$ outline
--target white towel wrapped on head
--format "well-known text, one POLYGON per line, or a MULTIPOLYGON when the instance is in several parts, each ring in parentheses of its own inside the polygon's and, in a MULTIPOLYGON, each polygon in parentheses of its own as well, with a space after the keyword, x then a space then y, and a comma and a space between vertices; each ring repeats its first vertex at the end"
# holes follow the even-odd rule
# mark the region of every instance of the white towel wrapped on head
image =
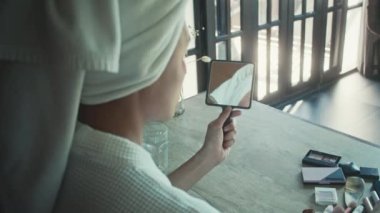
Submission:
POLYGON ((130 6, 121 7, 126 11, 119 11, 128 15, 121 15, 122 41, 119 65, 119 69, 117 73, 98 72, 89 72, 86 74, 83 91, 81 99, 81 103, 90 105, 99 104, 107 102, 124 97, 150 85, 158 79, 167 65, 173 53, 178 41, 184 25, 184 12, 187 1, 179 0, 173 0, 169 1, 132 1, 120 2, 120 4, 129 4, 130 6))

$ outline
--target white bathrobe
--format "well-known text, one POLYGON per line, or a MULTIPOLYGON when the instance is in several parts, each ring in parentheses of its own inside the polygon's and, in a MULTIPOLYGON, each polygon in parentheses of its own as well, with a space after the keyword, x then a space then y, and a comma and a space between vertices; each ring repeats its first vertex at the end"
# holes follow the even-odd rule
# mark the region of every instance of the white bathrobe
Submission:
POLYGON ((160 171, 147 151, 141 146, 124 138, 96 130, 84 124, 78 123, 75 133, 72 149, 63 184, 56 205, 55 212, 59 213, 74 212, 108 213, 129 212, 204 212, 211 213, 217 211, 204 201, 193 197, 184 191, 172 186, 167 176, 160 171))

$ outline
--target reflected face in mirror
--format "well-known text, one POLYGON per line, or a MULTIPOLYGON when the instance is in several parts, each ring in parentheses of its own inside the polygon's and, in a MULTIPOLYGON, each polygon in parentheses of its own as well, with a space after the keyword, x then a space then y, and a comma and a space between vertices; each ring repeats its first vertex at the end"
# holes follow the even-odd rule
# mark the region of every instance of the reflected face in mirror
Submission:
POLYGON ((212 61, 208 87, 207 90, 206 100, 206 104, 210 105, 223 106, 231 106, 235 108, 250 108, 251 104, 254 75, 254 68, 253 64, 248 63, 225 61, 212 61))

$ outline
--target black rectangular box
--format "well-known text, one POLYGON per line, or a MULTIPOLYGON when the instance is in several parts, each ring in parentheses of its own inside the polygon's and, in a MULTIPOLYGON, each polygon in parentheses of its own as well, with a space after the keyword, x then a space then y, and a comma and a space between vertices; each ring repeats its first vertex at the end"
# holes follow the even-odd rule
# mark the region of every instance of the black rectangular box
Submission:
POLYGON ((341 156, 338 156, 322 152, 314 150, 309 150, 307 154, 305 156, 302 161, 303 164, 306 164, 314 166, 323 167, 336 167, 341 158, 341 156))
POLYGON ((378 168, 361 167, 360 168, 360 177, 367 179, 376 180, 380 179, 379 178, 379 173, 378 168))

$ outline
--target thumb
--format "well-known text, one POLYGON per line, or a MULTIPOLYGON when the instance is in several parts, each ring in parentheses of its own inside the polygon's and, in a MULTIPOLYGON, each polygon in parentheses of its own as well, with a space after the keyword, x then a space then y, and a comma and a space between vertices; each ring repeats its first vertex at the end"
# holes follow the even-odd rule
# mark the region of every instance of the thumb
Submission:
POLYGON ((224 123, 225 123, 225 122, 229 117, 231 113, 232 109, 231 107, 226 107, 215 121, 215 123, 218 128, 222 128, 224 123))

